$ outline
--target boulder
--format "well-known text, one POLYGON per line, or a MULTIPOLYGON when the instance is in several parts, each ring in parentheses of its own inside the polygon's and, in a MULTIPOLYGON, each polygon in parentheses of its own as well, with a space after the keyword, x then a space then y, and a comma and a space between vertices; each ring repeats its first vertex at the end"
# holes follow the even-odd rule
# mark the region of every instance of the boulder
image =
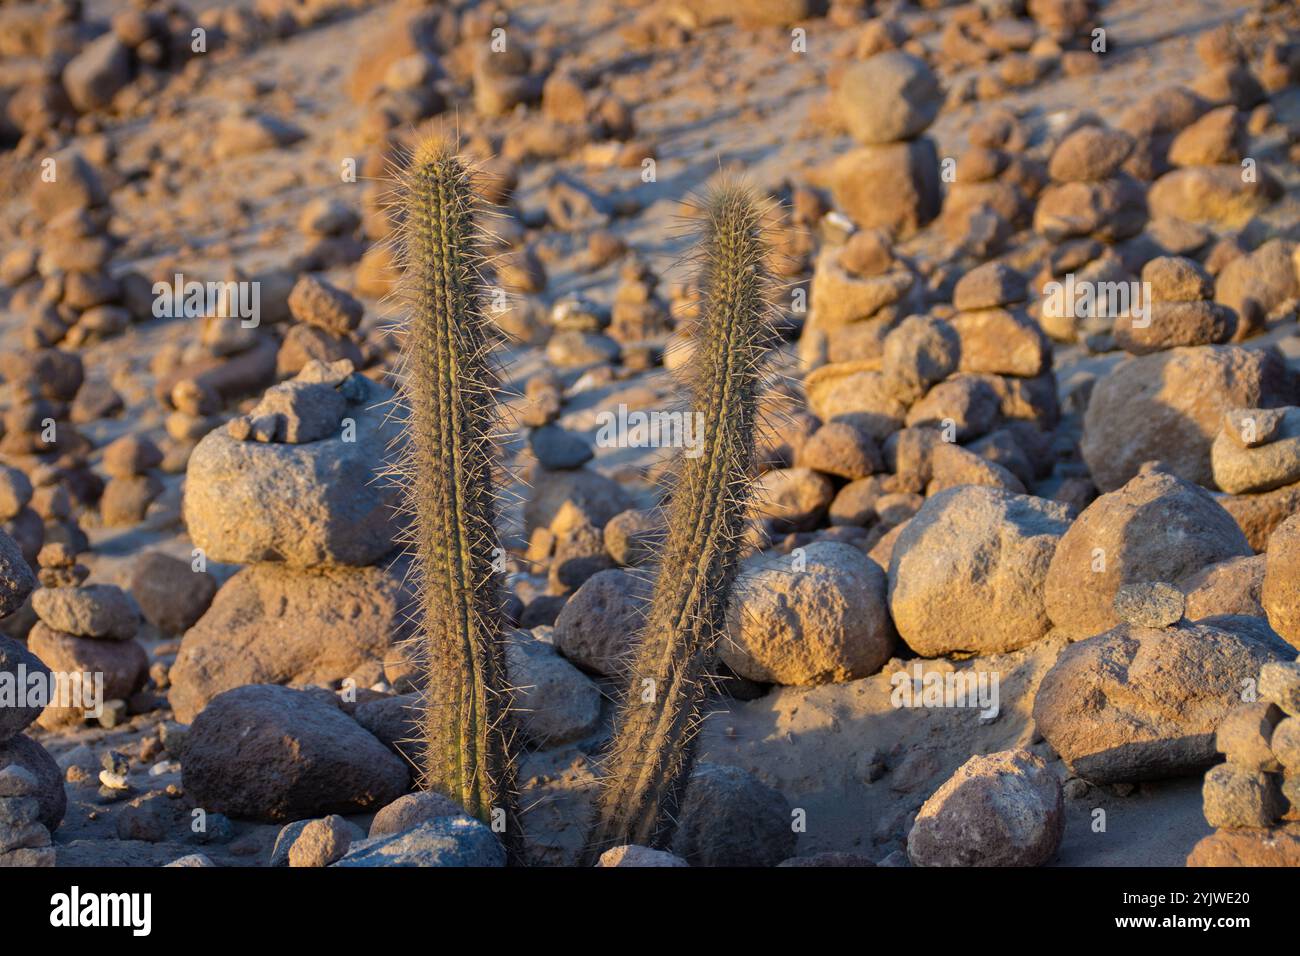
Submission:
POLYGON ((1001 653, 1020 648, 1045 636, 1051 626, 1043 599, 1043 584, 1059 542, 1070 526, 1067 505, 984 486, 958 486, 933 495, 900 534, 894 546, 889 569, 889 606, 901 637, 918 654, 929 657, 961 651, 1001 653))
POLYGON ((647 577, 619 569, 600 571, 584 582, 566 603, 555 620, 553 637, 557 648, 567 659, 583 668, 607 676, 617 676, 627 663, 634 641, 642 627, 651 591, 647 577))
POLYGON ((267 563, 249 566, 234 574, 217 593, 208 610, 185 635, 170 674, 169 700, 178 720, 189 723, 218 693, 248 684, 328 685, 353 676, 363 688, 380 679, 392 644, 406 637, 411 598, 397 575, 381 568, 300 570, 267 563))
POLYGON ((1277 633, 1295 647, 1300 648, 1300 513, 1289 518, 1274 531, 1269 539, 1263 584, 1260 599, 1270 624, 1277 633))
POLYGON ((359 812, 389 804, 409 787, 409 775, 405 763, 347 715, 326 695, 274 685, 250 685, 218 694, 194 720, 187 734, 182 763, 182 785, 198 806, 236 818, 277 822, 359 812))
POLYGON ((1098 497, 1084 510, 1064 534, 1054 554, 1044 582, 1044 605, 1052 622, 1071 636, 1086 637, 1115 626, 1120 620, 1113 603, 1121 585, 1153 581, 1177 582, 1228 558, 1251 556, 1252 550, 1235 522, 1204 489, 1167 472, 1151 469, 1135 477, 1120 489, 1098 497))
POLYGON ((1059 779, 1040 758, 1024 749, 971 757, 921 806, 907 840, 907 853, 915 866, 1037 866, 1049 862, 1059 849, 1065 825, 1063 793, 1059 779))
POLYGON ((669 849, 692 866, 774 866, 793 854, 797 840, 790 805, 782 795, 747 771, 736 766, 701 763, 696 765, 689 779, 669 849))
POLYGON ((1286 659, 1286 646, 1266 629, 1249 626, 1254 618, 1218 617, 1162 629, 1150 629, 1125 624, 1067 647, 1040 683, 1032 709, 1036 727, 1076 775, 1096 784, 1129 783, 1197 773, 1216 760, 1215 731, 1268 662, 1286 659))
POLYGON ((830 541, 815 541, 793 554, 764 554, 745 562, 734 586, 727 611, 727 632, 720 646, 720 657, 732 671, 750 680, 788 685, 804 685, 857 679, 877 672, 892 655, 896 637, 886 602, 887 580, 881 568, 854 546, 830 541))
POLYGON ((347 854, 333 865, 337 867, 500 867, 506 865, 505 851, 497 837, 483 824, 462 814, 431 819, 401 833, 362 840, 353 844, 347 854))

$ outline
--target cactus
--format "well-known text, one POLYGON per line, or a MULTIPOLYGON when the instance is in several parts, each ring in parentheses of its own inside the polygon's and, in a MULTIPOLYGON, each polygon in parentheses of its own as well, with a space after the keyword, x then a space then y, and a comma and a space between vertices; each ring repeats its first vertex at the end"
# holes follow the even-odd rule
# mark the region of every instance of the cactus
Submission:
POLYGON ((497 340, 484 309, 486 286, 482 273, 485 205, 475 191, 474 174, 448 139, 437 137, 418 144, 396 191, 403 221, 396 239, 401 275, 397 292, 407 315, 403 339, 402 397, 407 421, 401 475, 411 522, 410 535, 422 617, 416 651, 427 677, 422 710, 424 758, 421 786, 451 798, 501 834, 509 855, 517 859, 521 833, 517 824, 501 598, 494 566, 499 551, 495 529, 492 442, 499 419, 495 395, 497 378, 490 353, 497 340))
POLYGON ((693 764, 693 746, 716 646, 724 627, 725 608, 741 554, 754 458, 754 434, 759 402, 760 368, 771 339, 771 282, 765 210, 748 188, 730 183, 716 189, 707 199, 697 256, 702 299, 691 389, 694 410, 704 414, 703 450, 697 457, 683 456, 668 510, 668 532, 651 601, 630 671, 630 684, 617 718, 615 736, 604 764, 603 782, 587 852, 589 862, 609 847, 630 843, 663 847, 671 837, 673 820, 693 764))

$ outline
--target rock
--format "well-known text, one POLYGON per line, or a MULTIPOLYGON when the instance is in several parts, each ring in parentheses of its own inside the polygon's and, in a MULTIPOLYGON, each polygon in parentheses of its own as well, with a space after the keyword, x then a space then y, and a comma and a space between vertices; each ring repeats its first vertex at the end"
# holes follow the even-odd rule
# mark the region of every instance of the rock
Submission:
POLYGON ((1300 662, 1299 661, 1269 662, 1262 667, 1259 674, 1258 693, 1261 699, 1274 703, 1292 717, 1300 717, 1300 662))
MULTIPOLYGON (((52 183, 41 182, 40 187, 31 190, 30 197, 38 218, 48 223, 62 213, 89 209, 105 204, 108 196, 100 172, 76 149, 66 149, 52 155, 55 162, 56 178, 52 183)), ((79 386, 81 366, 80 360, 70 353, 56 353, 76 360, 79 386)), ((39 352, 58 352, 51 349, 39 352)), ((5 375, 9 378, 9 371, 5 368, 5 375)), ((33 369, 38 375, 40 370, 33 369)), ((74 396, 66 395, 69 400, 74 396)))
POLYGON ((286 821, 329 814, 358 812, 390 803, 405 791, 410 780, 405 764, 331 702, 314 693, 272 685, 248 685, 217 695, 193 721, 187 735, 182 771, 183 786, 200 807, 233 817, 265 821, 286 821))
POLYGON ((357 328, 364 314, 364 306, 349 294, 320 279, 308 274, 302 274, 298 279, 289 296, 288 306, 295 320, 316 326, 336 336, 345 336, 357 328))
POLYGON ((162 463, 163 455, 155 443, 148 437, 140 434, 129 434, 112 442, 104 450, 102 462, 105 470, 112 477, 130 478, 156 468, 162 463))
POLYGON ((1056 183, 1042 192, 1035 208, 1032 225, 1036 232, 1055 242, 1075 237, 1091 236, 1109 242, 1115 242, 1138 234, 1146 223, 1147 213, 1142 186, 1128 177, 1118 177, 1096 182, 1078 182, 1056 183))
POLYGON ((81 693, 81 697, 73 696, 74 706, 47 706, 38 720, 40 726, 50 729, 82 723, 89 715, 85 712, 95 703, 128 699, 144 685, 149 665, 148 655, 141 644, 134 639, 109 641, 75 636, 52 628, 39 621, 28 635, 28 646, 53 672, 70 675, 103 675, 102 700, 86 700, 93 688, 80 689, 75 683, 71 689, 81 693))
POLYGON ((1147 629, 1125 624, 1067 647, 1041 681, 1033 706, 1034 721, 1042 735, 1075 774, 1095 784, 1130 783, 1197 772, 1215 761, 1215 731, 1236 703, 1244 686, 1261 675, 1261 668, 1282 656, 1284 644, 1243 628, 1242 623, 1256 619, 1226 617, 1160 629, 1147 629))
POLYGON ((908 408, 897 396, 894 389, 879 370, 864 362, 842 362, 824 366, 809 374, 804 382, 810 411, 824 423, 839 420, 852 423, 881 442, 902 427, 908 408))
POLYGON ((14 539, 4 532, 0 530, 0 618, 7 617, 18 609, 37 585, 36 578, 14 539))
POLYGON ((835 97, 839 117, 858 141, 867 145, 892 143, 913 138, 928 128, 939 112, 943 99, 936 77, 924 61, 907 53, 895 50, 878 54, 845 70, 835 97))
POLYGON ((1300 510, 1300 482, 1273 491, 1252 495, 1223 495, 1218 498, 1220 504, 1232 517, 1246 536, 1252 548, 1260 552, 1267 551, 1269 535, 1291 514, 1300 510))
POLYGON ((426 821, 411 829, 395 835, 368 839, 354 843, 347 855, 333 865, 339 867, 499 867, 505 865, 505 852, 496 836, 484 825, 463 815, 441 817, 426 821))
POLYGON ((1240 165, 1233 163, 1211 166, 1199 166, 1177 169, 1162 175, 1151 187, 1146 198, 1152 216, 1176 218, 1225 230, 1240 228, 1274 202, 1281 192, 1280 184, 1266 169, 1258 169, 1255 181, 1245 182, 1240 165))
POLYGON ((1210 451, 1227 409, 1238 407, 1268 407, 1287 404, 1294 394, 1295 385, 1276 351, 1222 345, 1175 349, 1125 360, 1094 386, 1085 416, 1081 449, 1098 489, 1111 492, 1132 478, 1146 461, 1160 460, 1175 474, 1207 487, 1214 486, 1210 451))
POLYGON ((635 567, 649 563, 656 559, 666 538, 666 529, 663 523, 663 516, 659 512, 647 510, 629 510, 614 516, 604 527, 603 535, 605 547, 610 556, 619 564, 630 567, 635 567))
POLYGON ((25 473, 15 468, 0 465, 0 521, 8 521, 17 516, 30 502, 33 490, 31 483, 25 473))
POLYGON ((1279 773, 1282 767, 1270 746, 1274 730, 1285 716, 1273 703, 1261 702, 1243 703, 1231 711, 1216 730, 1215 745, 1218 752, 1224 754, 1230 763, 1252 773, 1279 773))
POLYGON ((818 428, 799 449, 796 460, 799 467, 809 468, 832 475, 852 480, 866 477, 883 469, 879 449, 870 435, 848 423, 842 422, 832 422, 818 428))
POLYGON ((1214 827, 1236 828, 1249 827, 1263 828, 1274 826, 1285 810, 1285 802, 1273 775, 1250 771, 1230 763, 1224 763, 1210 769, 1206 774, 1203 787, 1204 814, 1207 822, 1214 827))
MULTIPOLYGON (((250 433, 256 440, 293 444, 304 444, 321 440, 338 433, 341 422, 348 410, 348 402, 341 391, 326 383, 314 383, 296 379, 269 387, 258 403, 244 418, 252 425, 250 433)), ((232 427, 241 428, 235 424, 237 420, 231 422, 232 427)))
POLYGON ((1040 375, 1047 369, 1051 354, 1050 346, 1040 327, 1021 312, 1013 312, 1000 308, 986 308, 957 314, 948 321, 960 341, 960 356, 957 368, 962 372, 1007 375, 1030 378, 1040 375))
POLYGON ((1223 432, 1244 448, 1253 448, 1270 443, 1278 437, 1288 412, 1287 408, 1252 409, 1246 408, 1234 408, 1227 411, 1224 416, 1223 432))
POLYGON ((1114 174, 1129 156, 1134 147, 1134 137, 1121 130, 1088 125, 1081 127, 1064 138, 1053 151, 1049 161, 1048 172, 1052 179, 1060 183, 1096 181, 1104 180, 1114 174))
MULTIPOLYGON (((416 694, 384 695, 364 700, 357 704, 351 715, 356 721, 392 751, 405 759, 413 766, 419 766, 423 758, 419 700, 416 694)), ((413 684, 413 669, 405 674, 405 680, 396 674, 389 675, 389 668, 403 667, 410 668, 417 662, 409 656, 399 665, 396 654, 386 660, 385 677, 405 689, 407 683, 413 684)))
POLYGON ((1115 593, 1114 609, 1119 618, 1126 623, 1140 627, 1155 628, 1169 627, 1183 619, 1186 605, 1183 593, 1175 586, 1161 582, 1140 582, 1121 585, 1115 593))
POLYGON ((212 146, 213 156, 220 161, 264 150, 279 149, 293 144, 304 138, 306 134, 298 126, 273 116, 254 113, 250 115, 232 114, 221 118, 216 125, 212 146))
POLYGON ((288 848, 288 866, 293 867, 324 867, 333 864, 347 853, 354 839, 360 838, 360 830, 337 814, 322 818, 308 821, 288 848))
POLYGON ((1236 424, 1244 430, 1224 427, 1215 438, 1210 450, 1211 464, 1215 484, 1224 491, 1233 494, 1266 492, 1300 481, 1300 407, 1291 406, 1284 409, 1261 410, 1260 419, 1248 415, 1236 424), (1243 447, 1242 434, 1250 435, 1254 430, 1250 422, 1265 418, 1271 411, 1277 418, 1267 423, 1269 437, 1260 443, 1257 435, 1252 436, 1254 447, 1243 447))
POLYGON ((1290 824, 1285 827, 1266 831, 1254 830, 1219 830, 1201 839, 1187 856, 1187 867, 1240 867, 1245 866, 1290 867, 1300 866, 1300 824, 1290 824))
POLYGON ((937 429, 952 429, 950 437, 958 441, 966 441, 985 434, 993 429, 1001 416, 1001 404, 999 396, 988 380, 974 375, 962 374, 938 383, 909 408, 905 421, 908 427, 927 426, 937 429))
POLYGON ((24 645, 0 634, 0 742, 8 741, 16 736, 39 717, 43 707, 28 704, 27 689, 32 676, 43 675, 48 680, 49 668, 24 645))
MULTIPOLYGON (((349 361, 355 368, 364 365, 364 358, 358 346, 351 337, 339 336, 313 325, 301 323, 290 327, 273 357, 272 372, 277 377, 295 376, 313 361, 329 364, 344 360, 349 361)), ((241 354, 240 358, 255 354, 255 349, 241 354)), ((266 383, 258 378, 255 383, 259 387, 266 383)), ((214 383, 222 392, 230 390, 214 383)))
POLYGON ((939 179, 939 159, 932 140, 924 137, 915 140, 859 147, 835 159, 829 175, 836 204, 861 228, 882 227, 900 239, 909 237, 937 216, 943 203, 939 179))
POLYGON ((599 687, 565 659, 559 656, 551 645, 525 634, 510 641, 506 647, 507 673, 511 686, 515 688, 514 703, 522 732, 542 747, 551 747, 581 739, 593 733, 599 723, 601 696, 599 687))
POLYGON ((212 862, 210 858, 201 853, 196 853, 183 856, 165 865, 167 867, 190 868, 198 868, 215 867, 216 864, 212 862))
POLYGON ((594 453, 588 442, 574 433, 554 424, 549 424, 531 429, 528 438, 530 447, 541 466, 549 470, 565 470, 578 468, 593 458, 594 453))
MULTIPOLYGON (((1266 242, 1250 253, 1233 259, 1223 266, 1215 281, 1214 299, 1241 315, 1243 327, 1251 332, 1263 330, 1265 319, 1279 307, 1300 297, 1300 272, 1293 264, 1294 244, 1282 239, 1274 239, 1266 242)), ((1239 333, 1237 339, 1242 339, 1246 335, 1239 333)))
POLYGON ((80 112, 89 112, 107 107, 119 91, 131 81, 131 60, 129 51, 113 33, 107 33, 86 44, 65 66, 62 75, 63 85, 73 106, 80 112))
POLYGON ((1265 574, 1266 555, 1255 555, 1230 558, 1197 571, 1179 583, 1186 596, 1186 617, 1193 621, 1216 615, 1239 615, 1265 617, 1266 613, 1261 603, 1261 595, 1265 574))
POLYGON ((1253 554, 1249 545, 1231 517, 1202 489, 1169 473, 1153 470, 1140 474, 1119 490, 1100 496, 1083 511, 1060 540, 1044 582, 1044 601, 1051 622, 1073 636, 1090 636, 1120 622, 1114 598, 1122 585, 1150 581, 1179 581, 1214 563, 1253 554))
POLYGON ((1245 156, 1248 146, 1245 128, 1234 105, 1226 105, 1210 111, 1176 135, 1169 147, 1168 158, 1170 165, 1183 167, 1210 166, 1221 164, 1239 164, 1245 156))
POLYGON ((386 806, 375 815, 368 834, 370 838, 384 837, 408 831, 426 822, 446 817, 464 816, 463 808, 447 797, 429 790, 404 795, 386 806))
POLYGON ((774 530, 779 533, 812 529, 820 523, 834 495, 834 489, 829 479, 809 467, 768 470, 754 484, 752 494, 752 509, 755 514, 770 521, 774 530))
POLYGON ((889 606, 901 637, 918 654, 929 657, 960 651, 1002 653, 1028 645, 1044 636, 1051 627, 1043 601, 1043 583, 1059 541, 1069 527, 1069 508, 1059 503, 980 486, 950 488, 932 496, 896 539, 889 568, 889 606))
POLYGON ((601 528, 614 516, 632 508, 634 503, 624 488, 616 482, 598 473, 584 469, 555 472, 540 470, 533 474, 531 495, 524 507, 525 534, 530 535, 536 528, 549 526, 566 503, 572 503, 594 527, 601 528))
MULTIPOLYGON (((852 238, 842 251, 832 247, 823 248, 815 262, 811 292, 811 301, 817 329, 839 329, 869 318, 902 299, 915 284, 915 276, 905 267, 891 268, 887 271, 865 274, 850 272, 849 267, 854 261, 850 255, 856 250, 852 238)), ((874 235, 876 230, 863 230, 854 236, 874 235)))
POLYGON ((1125 315, 1116 318, 1112 330, 1115 344, 1131 354, 1140 355, 1164 351, 1172 348, 1221 344, 1230 340, 1238 326, 1236 315, 1230 310, 1214 302, 1198 301, 1194 302, 1153 302, 1149 304, 1147 316, 1143 319, 1125 315))
POLYGON ((909 860, 916 866, 1039 866, 1052 860, 1059 848, 1065 825, 1063 796, 1060 782, 1039 757, 1023 749, 971 757, 921 807, 906 842, 909 860))
POLYGON ((1025 277, 1004 263, 994 261, 983 264, 964 274, 957 282, 953 290, 953 306, 960 312, 994 309, 1001 306, 1024 301, 1027 294, 1025 277))
POLYGON ((783 796, 748 772, 736 766, 701 763, 696 765, 688 782, 670 847, 672 852, 694 866, 774 866, 794 852, 797 837, 792 828, 792 809, 783 796))
POLYGON ((625 845, 612 848, 602 853, 596 865, 603 868, 618 867, 685 867, 690 866, 686 861, 669 852, 636 845, 625 845))
POLYGON ((140 609, 133 598, 115 585, 95 584, 76 587, 42 588, 32 593, 32 606, 39 618, 53 629, 78 637, 98 638, 112 640, 128 640, 136 635, 140 622, 140 609))
POLYGON ((1300 648, 1300 513, 1286 520, 1270 535, 1260 600, 1272 628, 1293 646, 1300 648))
POLYGON ((189 723, 217 694, 247 684, 329 685, 352 675, 362 687, 376 681, 392 644, 404 637, 411 604, 398 575, 382 568, 297 570, 269 563, 245 567, 226 582, 198 622, 186 633, 170 673, 169 700, 179 720, 189 723))
POLYGON ((1268 741, 1268 753, 1282 766, 1290 777, 1300 770, 1300 719, 1292 716, 1285 717, 1276 724, 1268 741))
POLYGON ((887 376, 901 381, 921 394, 930 386, 945 379, 957 368, 961 344, 958 335, 948 323, 923 316, 909 316, 889 332, 883 343, 883 367, 887 376))
POLYGON ((585 581, 565 604, 554 623, 554 641, 559 652, 582 668, 607 676, 620 675, 628 660, 634 641, 643 624, 651 589, 648 578, 619 569, 600 571, 585 581))
POLYGON ((217 582, 209 572, 195 570, 190 564, 159 551, 150 551, 138 556, 132 568, 129 590, 145 619, 164 634, 179 635, 192 626, 206 611, 217 591, 217 582))
POLYGON ((51 755, 34 740, 22 734, 0 743, 0 798, 27 797, 35 799, 39 808, 38 822, 52 833, 57 829, 66 812, 67 801, 62 770, 51 755))
POLYGON ((556 331, 550 338, 546 347, 546 358, 559 367, 566 368, 611 363, 616 361, 621 353, 621 348, 617 341, 603 334, 569 329, 556 331))
POLYGON ((813 541, 794 555, 765 554, 745 562, 735 584, 727 612, 727 631, 719 649, 720 657, 735 673, 750 680, 787 685, 805 685, 857 679, 877 672, 892 655, 896 636, 887 611, 885 574, 878 565, 853 546, 829 541, 813 541))
POLYGON ((239 441, 220 429, 208 433, 198 444, 189 458, 183 508, 185 524, 195 545, 206 552, 208 560, 236 563, 279 561, 298 567, 371 564, 392 550, 398 530, 395 514, 400 498, 398 486, 381 478, 386 460, 392 453, 388 445, 399 440, 400 423, 386 420, 379 395, 351 412, 356 422, 355 441, 344 441, 342 434, 303 445, 273 444, 239 441), (238 522, 229 520, 232 513, 241 516, 238 522))
POLYGON ((1194 260, 1179 256, 1159 256, 1143 265, 1141 276, 1142 282, 1149 285, 1152 302, 1194 302, 1212 298, 1214 293, 1214 281, 1200 264, 1194 260))

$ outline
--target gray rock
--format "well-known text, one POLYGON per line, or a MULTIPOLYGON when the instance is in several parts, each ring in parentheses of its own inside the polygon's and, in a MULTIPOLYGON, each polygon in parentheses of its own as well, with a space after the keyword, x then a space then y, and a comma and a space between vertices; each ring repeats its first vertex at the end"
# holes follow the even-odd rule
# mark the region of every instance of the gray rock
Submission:
POLYGON ((39 743, 24 735, 20 735, 0 743, 0 797, 32 797, 39 803, 39 822, 51 832, 57 829, 65 814, 67 805, 63 774, 55 760, 39 743))
POLYGON ((1275 704, 1292 717, 1300 717, 1300 662, 1290 660, 1266 663, 1259 672, 1258 694, 1261 699, 1275 704))
POLYGON ((688 862, 666 851, 657 850, 637 845, 625 845, 612 848, 602 853, 596 865, 601 868, 624 867, 689 867, 688 862))
POLYGON ((446 796, 431 791, 421 791, 404 795, 383 808, 375 815, 369 830, 369 838, 375 838, 389 836, 410 830, 426 822, 445 817, 457 817, 465 815, 462 807, 446 796))
POLYGON ((628 660, 636 637, 642 627, 651 589, 649 579, 620 569, 600 571, 585 581, 565 604, 554 623, 554 641, 561 654, 581 667, 608 676, 618 675, 628 660))
POLYGON ((1142 582, 1122 585, 1116 593, 1114 601, 1115 612, 1124 622, 1141 627, 1156 628, 1165 627, 1175 624, 1182 619, 1186 609, 1185 597, 1177 587, 1163 582, 1142 582))
POLYGON ((20 733, 40 716, 43 706, 19 705, 19 698, 27 699, 26 691, 30 677, 34 675, 49 675, 49 670, 42 661, 22 644, 0 634, 0 742, 8 741, 20 733))
POLYGON ((133 564, 129 589, 145 619, 164 634, 179 635, 195 624, 210 605, 217 591, 217 581, 208 571, 196 571, 190 563, 159 551, 149 551, 139 556, 133 564))
POLYGON ((505 852, 496 836, 482 823, 463 815, 441 817, 425 821, 414 828, 397 834, 360 841, 354 844, 347 855, 333 865, 340 867, 495 867, 505 866, 505 852))
POLYGON ((184 520, 194 544, 205 551, 208 560, 236 563, 279 561, 302 568, 323 565, 365 565, 375 562, 393 548, 398 529, 396 510, 400 504, 399 487, 381 477, 391 453, 389 445, 400 438, 400 422, 385 419, 385 409, 360 405, 352 410, 356 423, 355 441, 344 441, 342 434, 303 445, 277 444, 238 441, 221 428, 208 433, 195 448, 189 459, 183 507, 184 520))
POLYGON ((1241 432, 1226 426, 1215 439, 1211 449, 1211 460, 1215 482, 1220 489, 1233 494, 1256 493, 1273 490, 1300 480, 1300 407, 1291 406, 1284 409, 1261 410, 1256 417, 1245 415, 1235 423, 1241 432), (1267 430, 1268 438, 1262 441, 1248 423, 1260 419, 1267 430), (1251 447, 1242 445, 1247 438, 1255 442, 1251 447), (1265 418, 1264 412, 1276 413, 1265 418))
POLYGON ((1213 827, 1236 828, 1264 828, 1274 826, 1285 811, 1285 805, 1275 775, 1252 771, 1230 763, 1224 763, 1212 768, 1206 775, 1203 786, 1203 805, 1206 821, 1213 827))
POLYGON ((32 606, 38 617, 51 628, 77 637, 96 638, 122 641, 134 638, 139 628, 141 617, 140 610, 134 598, 115 585, 95 584, 76 587, 42 588, 32 593, 32 606))
POLYGON ((102 109, 110 104, 117 92, 129 83, 131 78, 131 54, 112 32, 103 35, 85 45, 65 66, 62 77, 64 87, 73 106, 83 113, 102 109))
POLYGON ((304 274, 299 277, 288 298, 288 307, 295 320, 317 326, 337 336, 344 336, 357 328, 364 314, 364 306, 350 294, 312 275, 304 274))
POLYGON ((584 469, 565 471, 538 471, 534 474, 531 494, 524 507, 525 534, 531 535, 536 528, 549 526, 567 502, 573 504, 595 528, 602 528, 614 516, 633 507, 634 503, 626 490, 615 481, 596 472, 584 469))
POLYGON ((601 694, 597 686, 568 661, 558 655, 552 646, 525 633, 520 633, 506 645, 507 675, 515 690, 514 706, 522 732, 542 746, 549 747, 578 740, 594 732, 599 722, 601 694))
POLYGON ((348 409, 348 402, 340 391, 328 384, 300 381, 296 379, 273 386, 266 391, 259 402, 247 415, 252 426, 249 436, 261 441, 277 442, 297 445, 318 441, 336 434, 348 409))
POLYGON ((1049 862, 1058 850, 1065 827, 1063 794, 1059 779, 1038 757, 1024 749, 971 757, 922 805, 907 839, 908 858, 916 866, 1037 866, 1049 862))
POLYGON ((405 763, 338 708, 335 702, 319 694, 273 685, 250 685, 220 694, 194 719, 187 737, 182 768, 183 786, 200 807, 233 817, 266 821, 286 821, 337 813, 353 813, 390 803, 406 790, 410 778, 405 763))
POLYGON ((845 71, 835 98, 840 117, 855 138, 863 144, 884 144, 909 139, 921 133, 934 121, 942 104, 942 94, 934 74, 923 60, 902 51, 888 51, 852 65, 845 71))
POLYGON ((6 617, 18 609, 37 585, 36 578, 14 539, 4 531, 0 531, 0 618, 6 617))
POLYGON ((774 866, 794 853, 797 837, 793 829, 792 809, 784 796, 747 771, 735 766, 701 763, 696 766, 688 782, 670 849, 693 866, 774 866))
POLYGON ((1263 696, 1262 670, 1286 655, 1285 645, 1265 628, 1262 632, 1250 626, 1259 619, 1223 617, 1161 629, 1147 629, 1125 624, 1067 647, 1041 681, 1033 705, 1033 718, 1040 732, 1076 775, 1092 783, 1131 783, 1197 772, 1216 760, 1215 732, 1251 681, 1260 678, 1263 696))
POLYGON ((593 458, 594 454, 590 445, 578 435, 554 424, 550 424, 531 429, 528 438, 530 447, 541 466, 549 470, 568 470, 578 468, 593 458))

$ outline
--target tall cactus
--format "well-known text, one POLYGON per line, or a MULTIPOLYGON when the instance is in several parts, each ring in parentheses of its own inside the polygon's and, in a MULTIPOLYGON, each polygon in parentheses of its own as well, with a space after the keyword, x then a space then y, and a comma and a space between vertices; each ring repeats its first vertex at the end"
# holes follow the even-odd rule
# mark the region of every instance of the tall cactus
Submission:
POLYGON ((403 274, 397 291, 407 314, 403 347, 402 395, 407 417, 403 473, 422 612, 419 655, 427 675, 423 706, 423 787, 454 799, 470 814, 495 827, 511 856, 517 859, 521 835, 517 820, 501 600, 494 564, 497 553, 492 437, 499 419, 495 395, 497 379, 491 354, 496 338, 484 310, 487 288, 480 269, 486 244, 481 222, 485 212, 470 170, 447 138, 434 138, 417 145, 397 190, 403 214, 397 247, 403 274))
POLYGON ((587 853, 590 860, 609 847, 630 843, 662 847, 671 837, 674 817, 693 763, 693 746, 713 656, 724 627, 725 608, 741 554, 754 456, 754 436, 760 389, 760 369, 771 339, 771 281, 764 209, 748 188, 730 183, 718 188, 707 198, 698 254, 701 301, 691 389, 692 411, 704 413, 703 448, 697 457, 684 456, 668 508, 668 532, 650 605, 630 672, 630 685, 619 712, 587 853))

